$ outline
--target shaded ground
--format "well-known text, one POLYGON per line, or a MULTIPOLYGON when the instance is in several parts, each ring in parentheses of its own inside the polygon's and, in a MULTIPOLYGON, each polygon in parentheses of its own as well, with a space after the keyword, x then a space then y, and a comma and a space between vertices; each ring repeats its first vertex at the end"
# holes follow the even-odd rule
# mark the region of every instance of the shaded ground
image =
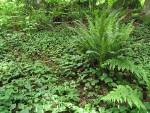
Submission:
MULTIPOLYGON (((107 94, 112 88, 112 86, 122 83, 129 83, 131 84, 128 77, 124 77, 124 81, 116 81, 116 79, 108 76, 108 81, 103 81, 99 76, 101 73, 97 66, 94 67, 87 59, 85 55, 78 53, 73 44, 73 40, 76 36, 75 34, 66 30, 58 29, 53 31, 44 31, 36 33, 30 33, 25 36, 21 33, 8 34, 5 36, 0 37, 0 90, 1 99, 0 106, 0 112, 7 113, 10 111, 13 113, 17 113, 19 112, 23 113, 36 112, 40 113, 47 112, 47 113, 52 112, 54 113, 63 111, 67 113, 81 110, 80 108, 84 107, 87 109, 94 109, 98 110, 107 109, 106 112, 110 112, 108 110, 121 112, 121 110, 126 110, 128 113, 128 107, 124 105, 120 106, 120 110, 116 105, 109 103, 105 104, 100 100, 102 96, 107 94), (115 84, 111 84, 115 82, 115 84)), ((140 43, 133 47, 134 52, 129 52, 130 57, 127 58, 133 60, 138 64, 143 65, 146 70, 146 73, 150 73, 150 37, 150 28, 145 25, 141 25, 137 27, 137 30, 133 34, 133 43, 136 42, 140 43)), ((142 100, 148 102, 149 100, 147 97, 142 100)), ((135 110, 134 108, 129 110, 135 110)))

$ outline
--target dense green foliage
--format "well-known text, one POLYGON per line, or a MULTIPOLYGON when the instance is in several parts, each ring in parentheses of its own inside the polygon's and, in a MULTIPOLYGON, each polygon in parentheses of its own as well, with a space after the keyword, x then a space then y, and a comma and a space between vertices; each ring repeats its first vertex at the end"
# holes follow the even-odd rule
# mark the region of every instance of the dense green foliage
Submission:
POLYGON ((2 0, 0 3, 0 113, 148 113, 150 110, 150 54, 150 23, 145 23, 138 19, 132 20, 135 16, 142 7, 141 3, 137 0, 126 0, 120 4, 117 0, 106 0, 102 1, 98 0, 71 0, 73 1, 53 0, 2 0), (115 11, 115 4, 119 4, 122 9, 115 11))
POLYGON ((90 19, 90 17, 87 17, 88 21, 88 27, 84 24, 82 22, 78 23, 80 28, 77 28, 75 31, 79 34, 79 38, 77 40, 77 47, 84 53, 86 53, 90 55, 93 60, 97 60, 101 66, 102 65, 106 60, 111 59, 118 56, 122 53, 123 53, 126 48, 125 45, 127 45, 126 42, 128 40, 129 36, 132 31, 133 27, 131 22, 126 25, 122 23, 121 25, 121 18, 123 18, 124 17, 119 17, 119 12, 111 12, 106 10, 106 9, 102 11, 101 12, 100 14, 96 14, 94 18, 90 19), (116 21, 117 19, 117 23, 116 21))

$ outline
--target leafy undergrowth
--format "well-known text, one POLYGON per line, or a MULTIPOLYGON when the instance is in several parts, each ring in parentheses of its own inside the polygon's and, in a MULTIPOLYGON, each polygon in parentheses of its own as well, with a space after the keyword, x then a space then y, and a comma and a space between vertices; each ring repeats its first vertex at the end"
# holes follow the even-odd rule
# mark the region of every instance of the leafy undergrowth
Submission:
MULTIPOLYGON (((139 85, 136 78, 130 73, 125 75, 121 72, 106 70, 102 73, 99 68, 99 67, 95 65, 87 60, 87 56, 78 52, 75 47, 72 41, 77 35, 64 29, 58 29, 56 30, 48 31, 44 31, 36 33, 19 33, 7 34, 0 37, 0 95, 0 112, 3 113, 59 113, 57 112, 63 113, 98 113, 124 113, 128 112, 132 113, 136 113, 138 112, 143 113, 149 110, 150 102, 147 91, 145 85, 139 85), (131 92, 126 93, 128 97, 133 98, 135 93, 138 95, 140 100, 142 100, 142 107, 147 110, 139 109, 135 106, 141 106, 138 104, 141 104, 139 100, 133 102, 134 105, 132 107, 132 102, 128 102, 124 101, 121 105, 118 101, 114 103, 102 101, 105 95, 109 96, 108 93, 112 88, 117 87, 117 84, 120 89, 122 88, 126 89, 127 88, 131 90, 130 86, 134 89, 134 93, 131 92), (125 87, 121 85, 129 85, 125 87), (130 97, 129 93, 132 93, 130 97)), ((139 25, 136 30, 133 34, 133 43, 137 42, 137 44, 132 47, 134 51, 129 51, 128 59, 132 59, 138 64, 142 65, 146 71, 147 74, 150 74, 150 61, 149 57, 150 49, 150 39, 149 41, 150 34, 149 30, 148 25, 139 25)), ((119 101, 122 101, 121 96, 119 101)), ((110 94, 114 92, 109 93, 110 94)))

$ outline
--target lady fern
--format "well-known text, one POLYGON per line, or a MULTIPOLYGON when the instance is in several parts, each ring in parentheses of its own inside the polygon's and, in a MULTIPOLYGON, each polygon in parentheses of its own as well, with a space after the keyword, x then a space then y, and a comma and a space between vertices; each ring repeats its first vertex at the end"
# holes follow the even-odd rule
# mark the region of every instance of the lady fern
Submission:
POLYGON ((116 88, 107 95, 102 98, 103 101, 109 101, 121 103, 125 103, 127 102, 131 108, 134 104, 137 108, 141 109, 144 109, 145 111, 146 108, 138 96, 138 92, 137 91, 132 89, 130 86, 126 85, 127 86, 119 85, 118 84, 117 88, 116 88))

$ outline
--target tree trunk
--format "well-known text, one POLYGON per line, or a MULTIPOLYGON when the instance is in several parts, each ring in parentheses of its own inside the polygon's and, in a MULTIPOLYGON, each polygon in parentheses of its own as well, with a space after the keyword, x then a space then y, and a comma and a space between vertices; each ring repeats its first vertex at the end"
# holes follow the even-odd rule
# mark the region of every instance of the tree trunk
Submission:
POLYGON ((145 16, 150 16, 150 0, 145 0, 143 12, 147 15, 145 16))
MULTIPOLYGON (((129 9, 137 9, 141 7, 141 5, 140 0, 116 0, 113 5, 112 7, 116 9, 120 8, 129 9)), ((108 1, 109 0, 107 0, 107 1, 108 1)))

